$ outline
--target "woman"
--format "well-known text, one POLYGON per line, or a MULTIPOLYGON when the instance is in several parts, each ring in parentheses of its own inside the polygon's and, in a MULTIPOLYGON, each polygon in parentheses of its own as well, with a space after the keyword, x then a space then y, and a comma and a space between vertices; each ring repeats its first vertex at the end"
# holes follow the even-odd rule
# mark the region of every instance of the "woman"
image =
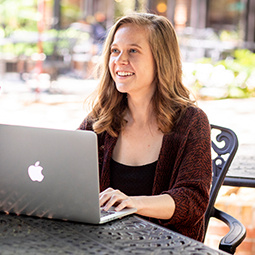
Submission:
POLYGON ((122 18, 111 28, 105 43, 104 54, 104 62, 102 66, 100 82, 92 110, 79 127, 80 130, 93 130, 98 134, 100 179, 100 204, 106 211, 113 205, 117 205, 116 210, 121 210, 125 207, 137 207, 137 214, 147 217, 152 221, 190 237, 202 241, 204 234, 204 215, 209 198, 209 192, 212 172, 211 167, 211 159, 210 128, 206 115, 189 98, 189 91, 182 85, 182 73, 179 49, 175 32, 171 24, 166 18, 151 14, 133 14, 122 18))

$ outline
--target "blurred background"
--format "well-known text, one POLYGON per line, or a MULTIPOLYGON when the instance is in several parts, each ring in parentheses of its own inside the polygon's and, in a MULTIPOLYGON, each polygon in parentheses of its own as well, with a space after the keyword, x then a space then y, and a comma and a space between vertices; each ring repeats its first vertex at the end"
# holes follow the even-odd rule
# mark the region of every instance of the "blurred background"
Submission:
MULTIPOLYGON (((181 50, 183 65, 183 82, 192 92, 198 101, 198 105, 207 113, 210 123, 230 128, 237 133, 239 140, 239 149, 232 168, 248 168, 254 170, 255 160, 255 133, 254 129, 255 95, 255 0, 67 0, 0 0, 0 123, 24 125, 72 130, 77 128, 87 113, 84 104, 84 100, 95 88, 97 81, 93 72, 95 66, 99 61, 103 43, 108 30, 115 21, 120 17, 131 12, 150 12, 165 16, 172 22, 176 30, 181 50)), ((250 255, 255 253, 255 226, 254 189, 244 188, 222 187, 218 200, 217 205, 233 215, 245 224, 248 231, 246 240, 240 247, 237 254, 250 255)), ((222 230, 226 232, 226 228, 217 222, 213 222, 205 243, 217 249, 217 239, 222 230)))
POLYGON ((48 81, 48 85, 54 90, 54 82, 63 75, 79 79, 86 79, 91 78, 93 67, 98 60, 107 29, 121 16, 133 11, 144 12, 150 12, 165 16, 172 22, 178 34, 184 65, 184 83, 193 89, 200 97, 217 98, 243 98, 255 95, 255 75, 254 71, 255 61, 254 51, 255 47, 255 5, 254 0, 160 0, 66 0, 0 0, 0 74, 3 81, 11 73, 18 74, 20 81, 28 82, 34 79, 48 81))

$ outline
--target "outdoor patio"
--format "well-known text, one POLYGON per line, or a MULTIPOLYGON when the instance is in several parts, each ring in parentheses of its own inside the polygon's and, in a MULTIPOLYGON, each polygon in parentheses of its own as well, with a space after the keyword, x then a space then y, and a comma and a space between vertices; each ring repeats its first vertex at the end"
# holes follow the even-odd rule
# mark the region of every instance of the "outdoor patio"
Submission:
MULTIPOLYGON (((62 76, 54 83, 51 93, 45 92, 37 93, 30 88, 33 85, 21 82, 17 74, 7 74, 1 83, 0 102, 0 123, 31 126, 60 129, 75 130, 86 115, 86 108, 84 104, 85 99, 95 88, 96 84, 96 80, 87 80, 77 79, 66 76, 62 76)), ((241 167, 245 168, 253 167, 255 163, 255 132, 254 128, 255 122, 254 116, 255 108, 255 98, 239 99, 205 100, 198 100, 198 106, 202 108, 208 116, 210 123, 230 128, 237 134, 239 141, 239 148, 231 168, 236 168, 241 167)), ((254 233, 255 227, 254 223, 255 213, 254 203, 255 197, 254 192, 248 188, 233 188, 224 186, 221 190, 216 204, 220 208, 224 207, 224 211, 228 212, 241 221, 247 227, 247 237, 245 241, 238 249, 238 254, 247 255, 251 255, 255 248, 255 237, 254 233)), ((214 221, 209 229, 206 242, 211 247, 217 248, 216 244, 220 233, 227 233, 227 228, 221 223, 214 221)), ((43 85, 47 84, 47 78, 43 85)))

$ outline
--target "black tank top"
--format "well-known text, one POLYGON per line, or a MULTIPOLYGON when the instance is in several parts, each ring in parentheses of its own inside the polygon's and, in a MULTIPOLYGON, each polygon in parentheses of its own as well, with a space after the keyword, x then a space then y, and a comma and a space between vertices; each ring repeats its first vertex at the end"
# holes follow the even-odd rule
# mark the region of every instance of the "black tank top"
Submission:
POLYGON ((111 182, 111 188, 118 189, 124 193, 129 196, 142 195, 152 195, 152 190, 155 173, 156 167, 158 161, 148 164, 140 166, 128 166, 117 162, 112 159, 110 165, 111 174, 110 178, 111 182))

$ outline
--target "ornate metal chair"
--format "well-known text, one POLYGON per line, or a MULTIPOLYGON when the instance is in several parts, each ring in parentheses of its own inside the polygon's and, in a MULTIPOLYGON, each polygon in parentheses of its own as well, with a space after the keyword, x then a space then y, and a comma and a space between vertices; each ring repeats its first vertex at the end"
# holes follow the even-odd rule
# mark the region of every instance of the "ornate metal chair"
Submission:
POLYGON ((211 125, 212 151, 213 177, 209 204, 205 216, 206 231, 207 230, 209 221, 212 216, 222 221, 227 224, 230 230, 221 240, 218 248, 229 253, 234 254, 238 245, 243 241, 246 235, 246 230, 242 223, 237 220, 228 214, 215 208, 214 205, 220 188, 224 181, 225 176, 236 153, 238 146, 238 140, 236 134, 232 130, 215 125, 211 125))

